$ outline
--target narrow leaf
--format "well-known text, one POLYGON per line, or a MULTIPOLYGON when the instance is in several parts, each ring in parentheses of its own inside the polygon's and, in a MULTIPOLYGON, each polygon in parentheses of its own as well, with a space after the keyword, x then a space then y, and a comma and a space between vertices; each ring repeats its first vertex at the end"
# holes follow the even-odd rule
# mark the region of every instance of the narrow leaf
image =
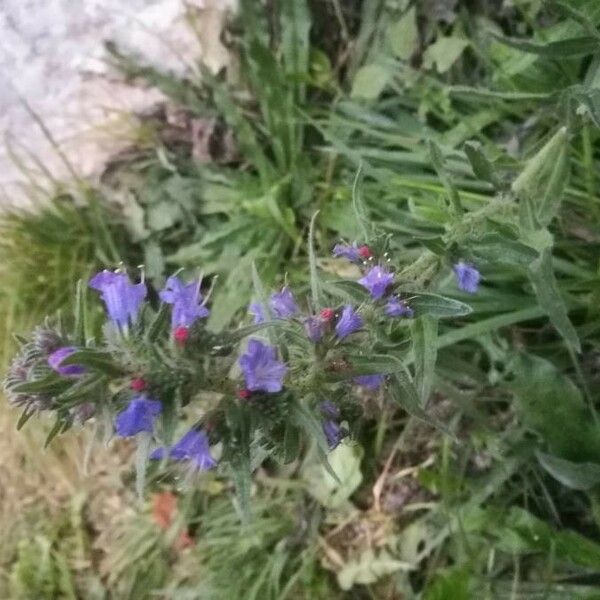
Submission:
POLYGON ((532 263, 529 270, 530 278, 536 293, 539 304, 546 312, 552 323, 569 346, 579 353, 581 349, 580 342, 576 331, 569 318, 565 303, 560 294, 553 270, 551 249, 546 247, 539 259, 532 263))
POLYGON ((320 211, 316 211, 313 215, 310 222, 308 246, 309 258, 310 280, 311 292, 313 308, 318 311, 321 307, 320 294, 320 284, 317 269, 314 240, 314 231, 316 219, 320 211))
POLYGON ((438 323, 435 318, 428 316, 424 316, 414 320, 412 324, 412 330, 413 352, 415 363, 415 381, 421 397, 421 406, 426 406, 429 397, 434 376, 434 372, 437 355, 437 329, 438 323))

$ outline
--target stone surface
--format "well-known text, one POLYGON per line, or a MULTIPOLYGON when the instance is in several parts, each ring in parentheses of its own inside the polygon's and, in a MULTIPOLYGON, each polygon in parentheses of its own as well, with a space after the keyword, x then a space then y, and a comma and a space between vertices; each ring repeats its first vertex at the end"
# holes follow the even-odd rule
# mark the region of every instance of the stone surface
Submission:
POLYGON ((128 0, 1 0, 0 5, 0 129, 4 138, 0 146, 0 193, 4 204, 24 201, 23 188, 17 183, 24 178, 15 164, 14 153, 33 167, 28 155, 38 157, 56 177, 66 174, 66 169, 26 106, 27 103, 56 139, 79 174, 91 174, 117 149, 119 135, 127 136, 127 113, 144 109, 161 98, 157 91, 133 88, 122 83, 112 75, 105 59, 103 42, 111 40, 144 56, 145 60, 163 68, 180 72, 194 68, 200 54, 213 70, 226 64, 227 55, 219 40, 225 12, 233 7, 234 0, 128 0), (186 11, 196 11, 198 27, 195 33, 186 21, 186 11))

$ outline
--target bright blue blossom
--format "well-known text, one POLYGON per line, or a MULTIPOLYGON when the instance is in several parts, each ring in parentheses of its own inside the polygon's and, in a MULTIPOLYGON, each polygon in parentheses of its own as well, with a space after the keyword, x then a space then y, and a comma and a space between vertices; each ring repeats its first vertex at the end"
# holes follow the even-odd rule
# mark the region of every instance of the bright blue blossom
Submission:
POLYGON ((86 372, 86 368, 78 364, 61 366, 63 361, 77 351, 77 348, 69 346, 58 348, 47 357, 47 362, 50 367, 61 375, 68 377, 79 376, 86 372))
POLYGON ((325 330, 325 323, 320 317, 314 316, 309 316, 304 321, 304 328, 309 339, 314 343, 318 343, 323 337, 325 330))
POLYGON ((162 301, 172 305, 172 328, 183 327, 190 328, 197 319, 206 317, 210 314, 208 309, 202 303, 202 297, 200 291, 201 281, 192 282, 188 284, 183 283, 177 276, 172 276, 167 279, 165 287, 159 294, 162 301))
POLYGON ((347 430, 339 425, 336 421, 329 419, 323 421, 322 426, 323 432, 325 436, 330 450, 334 450, 348 434, 347 430))
POLYGON ((156 460, 161 460, 166 457, 172 460, 179 461, 190 461, 193 467, 197 470, 208 470, 216 466, 216 462, 210 453, 210 448, 208 439, 205 433, 200 430, 192 429, 185 434, 181 439, 169 448, 159 448, 155 450, 150 454, 150 458, 156 460))
POLYGON ((371 375, 356 376, 353 380, 354 382, 359 385, 370 390, 377 390, 383 383, 385 379, 385 375, 381 374, 375 374, 371 375))
POLYGON ((457 281, 458 287, 463 291, 473 294, 477 292, 481 276, 478 270, 471 264, 460 261, 453 268, 457 281))
POLYGON ((332 252, 334 257, 343 257, 353 262, 358 262, 361 257, 359 251, 359 247, 356 241, 352 245, 344 244, 336 244, 334 247, 332 252))
POLYGON ((270 393, 275 393, 281 391, 283 384, 283 379, 288 369, 286 365, 282 362, 277 360, 276 355, 276 348, 264 344, 260 341, 255 339, 251 339, 248 345, 247 352, 239 358, 239 364, 244 375, 247 389, 251 391, 262 391, 270 393))
POLYGON ((264 306, 260 303, 255 302, 250 304, 248 308, 249 313, 253 315, 254 319, 254 324, 260 324, 265 322, 266 318, 264 308, 264 306))
POLYGON ((319 408, 322 414, 325 418, 322 423, 322 429, 328 443, 330 450, 334 449, 338 446, 342 439, 348 435, 347 431, 339 425, 338 421, 340 417, 340 411, 338 406, 329 400, 326 400, 320 403, 319 408))
POLYGON ((157 416, 162 412, 162 404, 158 401, 150 400, 145 396, 137 396, 130 401, 127 407, 116 416, 115 427, 117 435, 124 437, 130 437, 142 432, 152 433, 157 416))
POLYGON ((380 266, 373 266, 364 277, 358 280, 359 284, 366 288, 374 299, 378 299, 382 298, 388 288, 392 283, 394 279, 394 275, 380 266))
POLYGON ((272 294, 269 301, 270 307, 275 317, 284 319, 292 316, 298 311, 298 307, 290 289, 286 285, 280 292, 272 294))
POLYGON ((127 274, 112 272, 104 270, 93 277, 89 282, 90 287, 100 292, 110 319, 120 327, 126 327, 137 319, 138 314, 147 292, 145 283, 132 284, 127 274))
POLYGON ((363 325, 363 321, 359 314, 356 313, 351 305, 345 305, 335 327, 336 334, 339 339, 343 339, 349 335, 359 330, 363 325))
POLYGON ((412 318, 414 315, 414 310, 396 296, 391 296, 388 301, 385 308, 385 314, 392 317, 405 317, 412 318))

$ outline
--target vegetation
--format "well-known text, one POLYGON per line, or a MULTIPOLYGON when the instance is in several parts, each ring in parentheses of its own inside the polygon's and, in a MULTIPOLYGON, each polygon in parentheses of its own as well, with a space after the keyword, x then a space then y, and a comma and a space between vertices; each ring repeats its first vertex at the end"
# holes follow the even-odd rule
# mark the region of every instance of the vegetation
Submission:
MULTIPOLYGON (((8 597, 75 597, 85 589, 90 597, 257 598, 600 598, 600 436, 597 411, 600 200, 597 190, 599 103, 598 73, 600 8, 594 0, 479 2, 430 1, 282 2, 263 11, 256 2, 241 2, 241 16, 228 33, 240 72, 214 75, 202 70, 181 81, 113 48, 113 57, 125 75, 159 86, 172 102, 142 122, 136 147, 107 166, 99 189, 57 195, 43 212, 5 216, 2 226, 3 303, 7 330, 22 332, 60 306, 67 312, 76 283, 98 268, 145 263, 148 279, 160 290, 166 276, 183 267, 218 276, 208 328, 215 333, 241 320, 253 292, 252 263, 270 291, 283 273, 309 296, 310 272, 306 241, 311 217, 317 211, 315 238, 318 277, 326 290, 355 294, 356 267, 327 257, 334 242, 360 240, 389 255, 403 289, 428 290, 470 305, 473 312, 450 319, 421 316, 379 338, 380 353, 402 360, 416 385, 428 422, 401 410, 384 390, 356 392, 364 414, 352 437, 328 456, 337 481, 308 449, 287 466, 265 462, 254 471, 251 493, 252 518, 244 525, 230 478, 208 474, 193 490, 169 478, 150 481, 154 502, 137 513, 126 466, 118 467, 128 484, 106 483, 123 514, 113 519, 94 507, 93 493, 76 505, 36 502, 10 530, 11 543, 2 552, 1 584, 6 583, 8 597), (475 296, 458 293, 450 267, 460 260, 476 263, 484 282, 475 296), (156 507, 169 498, 168 520, 156 507)), ((54 465, 68 463, 71 433, 54 441, 54 465)), ((24 448, 27 468, 36 469, 40 443, 24 448)), ((58 486, 56 469, 49 483, 34 482, 32 489, 58 486)), ((103 472, 102 459, 94 457, 90 468, 103 472)))

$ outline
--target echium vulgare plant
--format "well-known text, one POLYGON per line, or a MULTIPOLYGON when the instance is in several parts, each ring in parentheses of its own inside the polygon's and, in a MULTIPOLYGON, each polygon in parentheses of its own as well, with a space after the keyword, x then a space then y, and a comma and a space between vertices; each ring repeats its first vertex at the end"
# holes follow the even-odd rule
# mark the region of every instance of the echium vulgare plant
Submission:
MULTIPOLYGON (((320 280, 311 243, 311 290, 308 298, 286 286, 268 296, 256 278, 256 300, 248 307, 255 323, 214 334, 205 327, 211 290, 202 290, 202 279, 185 281, 179 273, 170 277, 157 295, 143 280, 134 284, 126 270, 102 271, 78 288, 72 329, 49 319, 25 341, 11 366, 5 383, 9 402, 24 409, 18 426, 22 426, 33 414, 51 413, 56 419, 47 441, 75 425, 92 420, 104 425, 110 435, 136 439, 138 448, 137 465, 139 491, 149 462, 159 469, 184 469, 189 478, 211 468, 233 476, 240 499, 247 503, 251 471, 267 457, 284 463, 296 459, 309 442, 315 444, 326 466, 327 453, 355 431, 363 414, 362 396, 357 389, 375 390, 385 385, 387 401, 396 401, 413 415, 426 419, 427 391, 421 380, 432 367, 431 352, 409 341, 438 317, 466 314, 471 309, 462 302, 397 284, 394 268, 382 241, 371 244, 337 244, 332 254, 356 264, 362 275, 356 282, 320 280), (108 317, 100 335, 94 335, 87 320, 87 287, 100 295, 108 317)), ((459 288, 475 293, 480 275, 472 264, 458 263, 454 267, 459 288)))

